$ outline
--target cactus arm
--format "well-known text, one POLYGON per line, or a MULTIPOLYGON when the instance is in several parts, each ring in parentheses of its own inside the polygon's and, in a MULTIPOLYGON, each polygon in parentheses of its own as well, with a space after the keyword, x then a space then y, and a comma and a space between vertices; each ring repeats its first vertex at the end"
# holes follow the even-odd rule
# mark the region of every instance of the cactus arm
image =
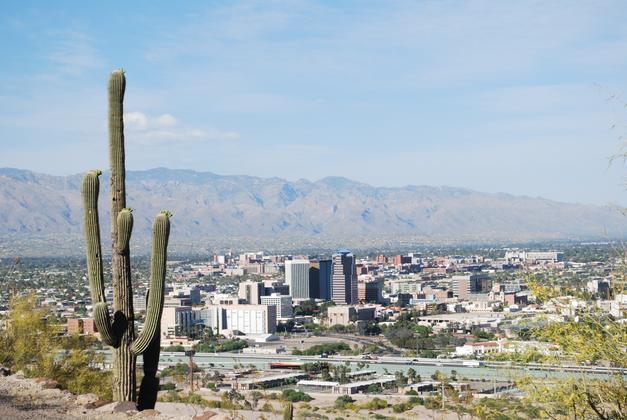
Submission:
POLYGON ((115 348, 119 347, 119 334, 117 334, 112 326, 107 305, 105 302, 100 302, 95 305, 93 310, 94 320, 102 341, 106 344, 115 348))
POLYGON ((151 282, 149 292, 145 323, 142 331, 134 342, 131 348, 131 352, 136 355, 141 354, 149 347, 156 334, 159 334, 160 321, 162 313, 164 300, 165 271, 166 267, 167 250, 170 228, 169 218, 171 216, 169 212, 162 212, 155 217, 153 224, 151 270, 151 282))
POLYGON ((133 221, 132 210, 125 208, 120 211, 117 218, 118 230, 118 248, 121 253, 128 251, 131 234, 133 225, 133 221))
POLYGON ((104 286, 102 262, 100 234, 98 211, 99 179, 101 171, 95 170, 87 173, 84 178, 82 184, 82 190, 84 214, 84 230, 86 245, 87 270, 92 302, 94 305, 99 302, 105 302, 104 286))

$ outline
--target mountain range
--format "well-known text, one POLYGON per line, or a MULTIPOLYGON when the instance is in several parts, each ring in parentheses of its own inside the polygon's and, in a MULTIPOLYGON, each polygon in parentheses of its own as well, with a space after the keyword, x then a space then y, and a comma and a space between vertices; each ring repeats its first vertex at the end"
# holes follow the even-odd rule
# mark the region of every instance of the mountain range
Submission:
MULTIPOLYGON (((187 244, 233 246, 233 241, 262 240, 268 243, 279 241, 286 243, 341 245, 342 240, 357 244, 384 244, 407 239, 415 242, 462 241, 476 242, 497 241, 612 239, 626 237, 627 218, 612 207, 558 202, 542 198, 478 192, 462 188, 424 186, 376 187, 339 177, 328 177, 314 182, 306 180, 288 181, 283 179, 246 176, 223 176, 208 172, 157 168, 147 171, 127 171, 127 205, 135 210, 134 239, 144 243, 149 236, 152 217, 164 208, 173 212, 171 241, 176 246, 187 244)), ((82 213, 80 190, 82 175, 54 176, 14 168, 0 168, 0 237, 5 237, 4 248, 8 239, 41 240, 52 238, 72 249, 81 247, 82 213)), ((100 208, 103 240, 108 237, 108 178, 105 172, 101 178, 100 208)))

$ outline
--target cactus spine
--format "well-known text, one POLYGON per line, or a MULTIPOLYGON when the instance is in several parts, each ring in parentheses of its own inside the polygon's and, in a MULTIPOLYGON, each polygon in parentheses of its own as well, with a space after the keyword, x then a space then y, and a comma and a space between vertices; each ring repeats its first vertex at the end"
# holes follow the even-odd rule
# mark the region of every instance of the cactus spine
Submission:
POLYGON ((140 409, 153 408, 158 386, 156 375, 159 352, 159 326, 162 313, 168 238, 170 230, 170 212, 162 212, 154 218, 152 238, 151 277, 145 324, 142 334, 135 336, 130 263, 130 240, 133 224, 132 210, 126 208, 123 117, 123 103, 125 87, 125 78, 123 70, 114 70, 108 79, 109 116, 110 190, 111 196, 112 283, 113 287, 113 320, 111 318, 105 297, 98 211, 99 179, 101 171, 90 171, 84 177, 82 187, 84 207, 84 225, 87 259, 87 269, 92 301, 94 308, 94 321, 101 335, 102 341, 114 348, 113 399, 119 401, 136 401, 136 355, 144 355, 144 377, 140 391, 140 409))

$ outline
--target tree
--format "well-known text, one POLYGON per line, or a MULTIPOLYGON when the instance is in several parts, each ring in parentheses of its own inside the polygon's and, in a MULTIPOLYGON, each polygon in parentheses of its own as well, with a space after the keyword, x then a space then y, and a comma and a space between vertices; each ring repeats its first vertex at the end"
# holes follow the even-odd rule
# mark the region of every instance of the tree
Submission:
POLYGON ((413 368, 409 368, 407 372, 407 376, 409 380, 413 383, 416 381, 416 377, 417 373, 416 372, 413 368))
POLYGON ((402 371, 396 371, 395 374, 396 385, 399 387, 401 387, 407 385, 407 378, 403 373, 402 371))
MULTIPOLYGON (((612 374, 609 380, 590 378, 583 370, 579 375, 560 380, 546 381, 536 381, 531 378, 521 378, 517 384, 528 393, 527 400, 553 418, 589 418, 596 417, 602 419, 624 418, 627 401, 627 385, 622 374, 612 374)), ((579 364, 594 364, 601 363, 620 368, 627 368, 627 325, 617 322, 610 318, 593 313, 579 315, 579 323, 574 320, 559 323, 551 322, 535 332, 538 338, 559 345, 560 353, 553 361, 558 363, 563 360, 571 360, 579 364)))
POLYGON ((29 376, 52 376, 54 369, 54 354, 60 350, 60 342, 54 339, 59 331, 52 322, 50 315, 46 310, 36 307, 36 296, 32 294, 24 297, 13 297, 10 303, 9 317, 6 323, 6 327, 1 330, 0 345, 0 363, 11 367, 15 370, 22 370, 29 376))
POLYGON ((104 356, 94 350, 94 340, 84 337, 59 337, 61 327, 47 309, 36 307, 36 299, 33 294, 23 297, 13 297, 10 303, 9 317, 0 332, 0 363, 15 370, 21 370, 28 376, 40 376, 56 380, 61 387, 77 394, 88 393, 95 393, 101 398, 107 400, 111 398, 111 374, 97 368, 104 363, 104 356))

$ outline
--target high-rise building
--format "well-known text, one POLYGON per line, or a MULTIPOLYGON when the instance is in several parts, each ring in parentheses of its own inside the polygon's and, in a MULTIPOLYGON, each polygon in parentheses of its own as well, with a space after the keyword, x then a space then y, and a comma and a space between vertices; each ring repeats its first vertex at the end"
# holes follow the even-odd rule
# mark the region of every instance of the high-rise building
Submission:
POLYGON ((323 260, 319 260, 319 264, 320 292, 320 298, 326 300, 331 300, 332 280, 332 260, 328 259, 323 260))
POLYGON ((358 300, 363 302, 376 303, 382 303, 383 301, 382 293, 383 289, 383 278, 376 278, 358 282, 358 300))
POLYGON ((309 277, 309 282, 310 298, 314 299, 316 298, 320 298, 320 269, 318 260, 310 260, 309 277))
POLYGON ((357 277, 355 271, 355 257, 350 251, 342 249, 332 256, 332 282, 331 299, 337 304, 351 304, 357 302, 358 295, 357 286, 357 277))
POLYGON ((276 332, 277 307, 273 305, 226 305, 220 307, 220 321, 221 329, 234 330, 240 331, 245 334, 270 334, 276 332))
POLYGON ((247 302, 245 303, 256 305, 260 303, 260 297, 264 295, 265 288, 263 282, 248 281, 244 281, 239 284, 238 298, 247 302))
POLYGON ((331 289, 332 267, 332 261, 328 259, 322 260, 312 260, 311 263, 309 272, 310 280, 310 298, 317 298, 327 300, 331 300, 331 289))
POLYGON ((161 320, 161 334, 164 336, 180 336, 189 334, 193 328, 194 322, 193 312, 191 306, 179 306, 175 307, 164 307, 163 310, 161 320))
POLYGON ((290 318, 293 314, 292 297, 287 295, 282 295, 274 293, 274 294, 267 296, 261 296, 261 305, 272 305, 276 306, 276 317, 280 319, 283 318, 290 318))
POLYGON ((285 263, 285 275, 286 283, 289 287, 290 295, 295 299, 309 299, 310 297, 309 272, 310 264, 309 260, 287 260, 285 263))

